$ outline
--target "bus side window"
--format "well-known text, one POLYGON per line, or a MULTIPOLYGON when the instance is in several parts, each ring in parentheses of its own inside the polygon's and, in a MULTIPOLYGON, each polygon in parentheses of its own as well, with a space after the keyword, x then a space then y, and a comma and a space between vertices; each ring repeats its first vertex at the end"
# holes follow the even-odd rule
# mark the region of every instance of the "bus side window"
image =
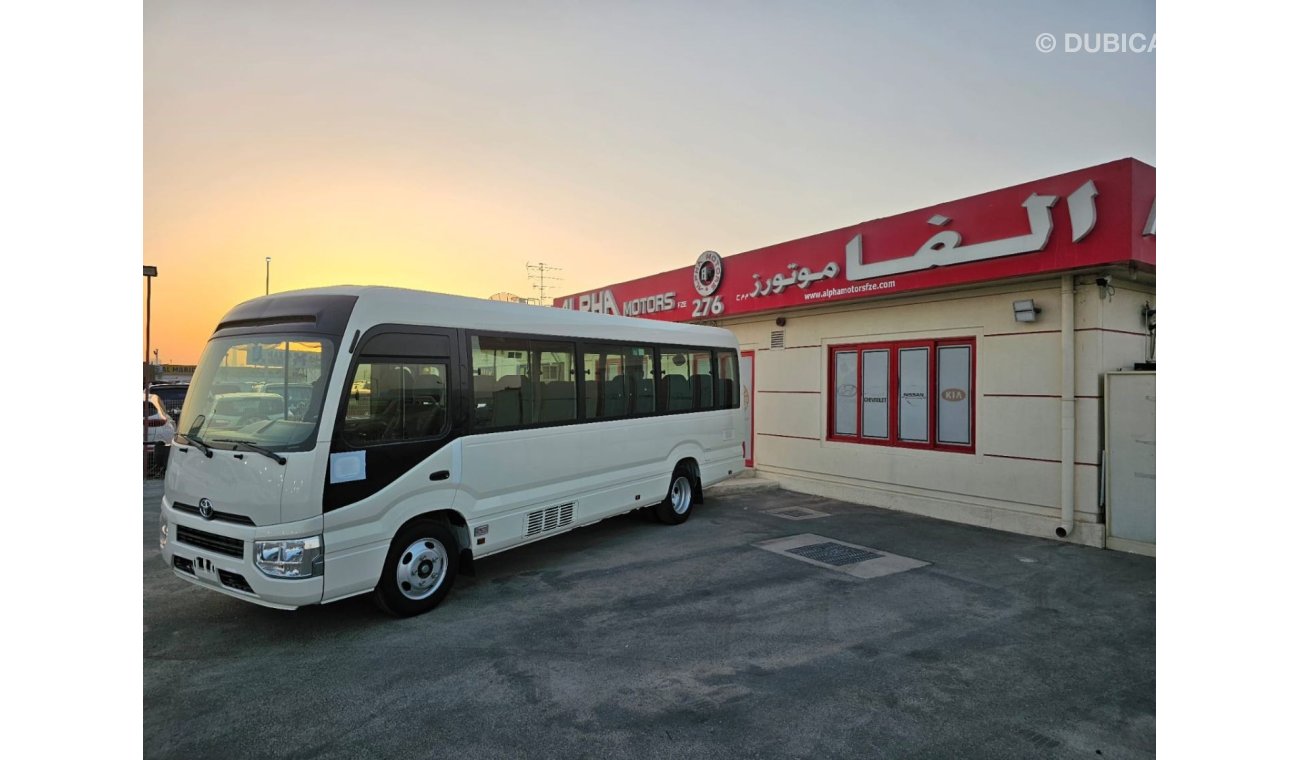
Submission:
POLYGON ((493 394, 491 427, 508 427, 520 425, 530 421, 529 417, 531 410, 531 385, 526 375, 506 375, 498 379, 497 389, 493 394))
POLYGON ((473 335, 471 339, 472 376, 474 380, 476 412, 475 425, 477 429, 513 427, 526 423, 531 413, 531 393, 532 385, 529 378, 536 376, 530 365, 530 354, 527 340, 515 338, 502 338, 473 335))
POLYGON ((646 347, 584 345, 583 349, 584 369, 586 380, 586 419, 611 419, 651 413, 655 410, 655 399, 653 377, 653 350, 646 347))
POLYGON ((604 417, 621 417, 628 415, 629 403, 629 398, 626 375, 621 374, 605 382, 605 410, 604 417))
POLYGON ((494 394, 497 388, 497 381, 493 376, 474 374, 473 380, 475 407, 475 422, 479 424, 486 424, 490 422, 492 414, 494 394))
POLYGON ((543 383, 541 397, 541 408, 540 421, 545 422, 567 421, 575 419, 576 391, 574 384, 570 381, 559 380, 543 383))
POLYGON ((441 362, 405 360, 363 359, 358 365, 354 378, 369 378, 364 384, 354 379, 343 428, 344 439, 349 445, 362 446, 427 438, 441 434, 447 420, 445 399, 448 365, 441 362))
POLYGON ((542 423, 577 421, 577 387, 578 373, 575 365, 576 349, 573 343, 542 341, 511 337, 474 336, 470 338, 477 413, 475 426, 479 429, 507 428, 542 423))
POLYGON ((690 377, 692 376, 688 349, 671 347, 660 350, 661 396, 664 400, 664 409, 668 412, 690 410, 693 405, 690 377))
POLYGON ((643 347, 634 347, 626 350, 626 362, 630 392, 633 397, 633 405, 631 410, 632 414, 644 414, 653 413, 656 408, 655 402, 653 349, 643 347))
POLYGON ((598 348, 585 344, 582 348, 583 359, 582 378, 584 393, 584 419, 589 420, 596 419, 603 406, 603 384, 601 376, 602 363, 598 348))
POLYGON ((697 350, 690 353, 689 362, 691 370, 690 382, 692 398, 692 408, 699 410, 706 410, 714 408, 714 383, 712 363, 712 352, 707 350, 697 350))
POLYGON ((536 411, 531 421, 549 423, 577 421, 577 393, 575 363, 576 352, 574 344, 566 343, 531 341, 531 347, 534 353, 533 361, 537 369, 538 382, 534 402, 536 411))

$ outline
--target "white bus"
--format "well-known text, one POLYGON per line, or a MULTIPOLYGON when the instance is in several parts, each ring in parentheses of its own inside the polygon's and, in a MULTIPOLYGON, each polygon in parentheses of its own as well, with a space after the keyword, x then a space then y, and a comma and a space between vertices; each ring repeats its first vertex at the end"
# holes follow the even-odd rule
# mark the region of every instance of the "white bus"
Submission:
POLYGON ((241 599, 285 610, 373 592, 378 605, 397 616, 424 613, 444 599, 458 572, 471 572, 474 560, 642 507, 667 524, 683 523, 708 487, 743 468, 737 341, 727 330, 387 288, 347 286, 275 294, 239 304, 222 319, 202 354, 185 401, 164 482, 160 527, 162 556, 178 577, 241 599))

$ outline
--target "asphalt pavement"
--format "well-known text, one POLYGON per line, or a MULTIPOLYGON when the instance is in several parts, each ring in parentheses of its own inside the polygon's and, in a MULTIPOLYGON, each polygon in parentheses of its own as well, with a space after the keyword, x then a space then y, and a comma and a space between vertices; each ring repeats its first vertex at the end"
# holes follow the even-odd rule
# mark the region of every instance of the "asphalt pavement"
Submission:
POLYGON ((461 577, 443 605, 425 616, 394 620, 362 598, 288 612, 263 608, 184 583, 162 564, 156 542, 161 482, 144 482, 144 756, 151 758, 847 758, 1147 758, 1155 754, 1155 561, 1149 558, 1021 536, 767 488, 738 488, 710 492, 688 522, 670 528, 628 514, 477 562, 477 576, 461 577))

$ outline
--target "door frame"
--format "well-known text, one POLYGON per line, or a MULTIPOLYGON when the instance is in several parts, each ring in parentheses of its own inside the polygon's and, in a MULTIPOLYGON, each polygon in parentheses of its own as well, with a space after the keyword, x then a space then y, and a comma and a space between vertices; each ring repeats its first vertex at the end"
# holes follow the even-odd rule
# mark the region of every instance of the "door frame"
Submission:
POLYGON ((743 373, 743 358, 749 357, 749 378, 748 388, 750 392, 748 400, 749 404, 748 414, 749 416, 748 439, 745 443, 745 468, 754 469, 754 447, 756 436, 754 421, 754 414, 756 398, 755 384, 756 360, 756 350, 742 350, 740 353, 742 360, 742 400, 745 387, 743 373))

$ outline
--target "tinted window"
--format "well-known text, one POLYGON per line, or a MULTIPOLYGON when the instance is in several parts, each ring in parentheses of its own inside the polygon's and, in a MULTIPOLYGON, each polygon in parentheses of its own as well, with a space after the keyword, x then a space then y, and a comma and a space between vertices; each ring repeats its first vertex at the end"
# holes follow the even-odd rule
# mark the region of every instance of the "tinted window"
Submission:
POLYGON ((584 374, 586 401, 586 418, 591 419, 604 419, 651 413, 656 408, 653 379, 653 350, 647 347, 613 346, 585 346, 584 351, 584 374))
POLYGON ((540 422, 549 423, 577 420, 577 402, 575 360, 575 352, 573 344, 533 342, 531 346, 532 357, 538 370, 536 419, 540 422))
POLYGON ((351 445, 357 446, 396 442, 432 437, 442 433, 447 420, 447 366, 444 362, 421 361, 363 360, 358 365, 351 388, 343 428, 344 440, 351 445))
POLYGON ((683 348, 665 348, 660 350, 659 358, 660 380, 660 397, 663 402, 662 406, 667 411, 679 411, 692 409, 690 350, 683 348))
POLYGON ((699 410, 705 410, 714 408, 714 395, 715 387, 713 367, 712 352, 708 350, 696 350, 689 355, 690 365, 690 386, 692 398, 692 408, 699 410))
POLYGON ((482 428, 506 428, 527 425, 577 420, 577 376, 574 345, 570 343, 509 338, 474 336, 471 341, 472 381, 474 390, 476 427, 482 428))
POLYGON ((711 351, 706 349, 693 349, 681 347, 668 347, 660 350, 660 397, 663 401, 663 408, 668 411, 714 409, 715 384, 711 351))

